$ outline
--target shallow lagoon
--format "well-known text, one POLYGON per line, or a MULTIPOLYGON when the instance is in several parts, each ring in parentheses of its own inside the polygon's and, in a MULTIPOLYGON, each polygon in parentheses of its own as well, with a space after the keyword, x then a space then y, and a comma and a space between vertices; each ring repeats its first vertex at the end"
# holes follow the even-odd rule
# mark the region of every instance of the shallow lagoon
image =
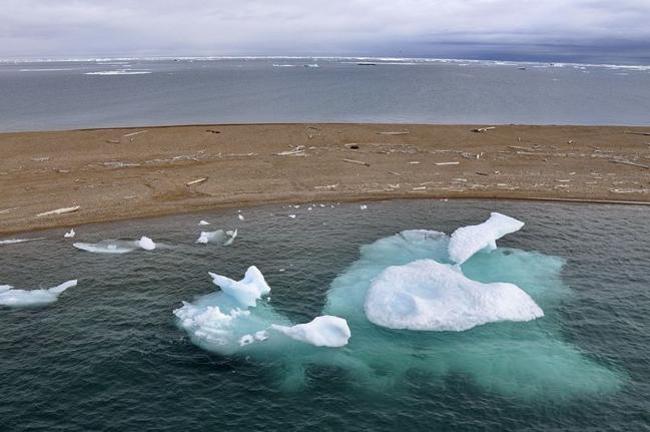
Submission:
POLYGON ((245 221, 238 220, 236 210, 79 227, 75 240, 93 242, 111 238, 138 238, 143 234, 172 247, 119 255, 98 255, 75 250, 59 230, 37 234, 43 241, 0 246, 0 283, 34 289, 77 277, 80 284, 61 295, 57 303, 41 309, 1 309, 0 414, 12 430, 173 429, 283 430, 313 427, 351 430, 436 429, 564 428, 642 429, 648 420, 650 385, 648 342, 650 315, 646 207, 475 201, 395 201, 369 204, 367 211, 354 204, 292 208, 277 206, 242 209, 245 221), (486 282, 514 278, 544 309, 545 317, 531 322, 487 324, 462 333, 413 334, 376 328, 347 311, 352 334, 349 346, 338 350, 299 350, 306 362, 289 353, 245 353, 222 357, 195 346, 177 326, 172 312, 183 301, 214 292, 208 270, 239 279, 250 264, 260 267, 272 289, 272 310, 294 323, 306 322, 326 311, 345 315, 345 305, 355 304, 327 294, 350 275, 349 266, 359 259, 359 247, 406 229, 423 228, 451 232, 459 226, 481 222, 495 209, 527 222, 523 230, 505 237, 493 254, 477 255, 464 265, 465 274, 486 282), (195 245, 201 218, 211 221, 213 229, 240 229, 233 246, 195 245), (372 365, 371 372, 350 363, 350 359, 372 365))

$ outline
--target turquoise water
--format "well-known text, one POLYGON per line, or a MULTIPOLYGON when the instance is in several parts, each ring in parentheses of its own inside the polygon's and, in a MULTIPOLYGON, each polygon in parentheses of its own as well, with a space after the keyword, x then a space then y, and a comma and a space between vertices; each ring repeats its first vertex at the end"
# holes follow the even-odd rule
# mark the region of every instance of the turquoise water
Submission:
POLYGON ((642 430, 648 427, 650 388, 649 352, 650 314, 646 208, 638 206, 567 205, 477 201, 395 201, 368 204, 367 211, 354 204, 292 208, 276 206, 242 209, 243 222, 234 210, 77 228, 77 240, 91 242, 112 238, 139 238, 142 234, 171 247, 120 255, 98 255, 74 250, 61 229, 33 235, 46 238, 36 242, 0 246, 0 284, 39 289, 78 277, 79 285, 63 293, 57 302, 41 309, 0 309, 0 416, 5 430, 303 430, 308 428, 354 430, 510 430, 642 430), (506 281, 518 284, 544 309, 545 317, 530 322, 485 324, 463 332, 412 332, 391 330, 370 325, 360 309, 369 280, 384 267, 421 258, 443 258, 435 246, 409 243, 395 233, 420 227, 451 233, 456 227, 481 222, 495 209, 526 222, 524 229, 499 241, 499 250, 474 256, 462 266, 465 275, 481 282, 506 281), (259 267, 271 287, 271 301, 260 306, 285 323, 302 323, 326 312, 346 318, 353 333, 348 346, 338 349, 294 345, 253 344, 225 355, 200 348, 179 327, 172 310, 214 291, 208 270, 239 279, 250 264, 259 267), (232 247, 195 245, 201 218, 212 222, 210 229, 240 229, 232 247))

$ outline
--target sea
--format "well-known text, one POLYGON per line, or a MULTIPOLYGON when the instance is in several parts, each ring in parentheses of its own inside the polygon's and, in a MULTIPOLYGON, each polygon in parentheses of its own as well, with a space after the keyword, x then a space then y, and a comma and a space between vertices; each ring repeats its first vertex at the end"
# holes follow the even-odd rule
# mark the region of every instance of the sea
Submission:
POLYGON ((647 125, 650 120, 650 66, 604 65, 399 58, 359 58, 337 57, 316 58, 254 57, 186 57, 182 58, 136 58, 9 60, 0 61, 0 132, 130 126, 189 124, 291 122, 371 122, 463 124, 511 124, 647 125))
MULTIPOLYGON (((63 238, 67 228, 0 237, 0 283, 24 289, 48 288, 75 278, 79 283, 60 294, 57 301, 38 307, 16 308, 0 306, 0 430, 5 431, 448 431, 644 431, 650 425, 650 256, 647 206, 476 200, 403 200, 344 204, 332 202, 252 207, 76 227, 76 238, 63 238), (458 227, 481 223, 495 210, 525 222, 524 228, 497 241, 497 249, 477 253, 455 270, 478 282, 513 282, 533 299, 545 316, 521 322, 490 322, 461 331, 409 331, 376 326, 367 321, 360 299, 377 272, 434 254, 425 239, 441 236, 425 229, 451 234, 458 227), (352 334, 347 345, 339 348, 319 347, 289 340, 273 345, 282 336, 269 330, 269 339, 238 345, 226 354, 219 349, 220 336, 236 330, 237 320, 212 328, 213 318, 224 318, 217 309, 207 309, 202 329, 215 340, 188 331, 174 311, 197 304, 218 291, 208 271, 239 280, 253 264, 261 271, 272 290, 255 307, 283 324, 305 323, 322 314, 335 314, 347 319, 352 334), (137 249, 125 254, 99 254, 76 249, 71 243, 138 239, 146 234, 158 245, 153 251, 137 249), (231 245, 195 243, 201 231, 238 229, 231 245)), ((232 65, 196 65, 156 64, 149 76, 84 75, 76 72, 11 72, 12 79, 36 82, 86 82, 117 102, 109 87, 134 89, 124 111, 138 107, 138 93, 160 100, 171 97, 161 85, 156 97, 148 84, 193 73, 203 77, 187 84, 195 98, 213 75, 236 76, 232 65)), ((495 79, 558 76, 588 82, 596 75, 615 73, 603 68, 586 75, 574 68, 518 69, 505 66, 461 65, 415 65, 413 75, 439 72, 450 80, 452 69, 492 75, 495 79)), ((401 66, 326 65, 316 71, 303 67, 273 69, 255 61, 243 73, 266 75, 289 84, 283 74, 336 76, 328 67, 362 75, 399 73, 401 66)), ((217 82, 201 106, 222 106, 216 97, 217 82)), ((621 80, 647 80, 646 72, 634 71, 621 80)), ((46 85, 58 98, 75 97, 46 85)), ((89 106, 102 105, 100 98, 88 97, 89 106)), ((31 128, 16 116, 12 125, 31 128)), ((296 105, 310 98, 296 95, 296 105)), ((106 111, 118 113, 116 104, 106 111)), ((409 81, 394 86, 414 86, 409 81)))

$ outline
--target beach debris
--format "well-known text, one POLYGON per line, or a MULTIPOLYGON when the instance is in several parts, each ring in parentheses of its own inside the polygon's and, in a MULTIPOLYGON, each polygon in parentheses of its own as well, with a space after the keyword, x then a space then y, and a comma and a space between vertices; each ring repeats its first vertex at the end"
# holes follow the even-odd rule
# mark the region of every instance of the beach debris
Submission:
POLYGON ((620 194, 641 193, 648 193, 648 189, 630 188, 613 188, 608 190, 611 191, 609 192, 620 194))
POLYGON ((360 148, 358 143, 349 143, 344 145, 346 148, 354 150, 358 150, 360 148))
POLYGON ((139 163, 132 163, 117 161, 109 161, 101 163, 106 167, 116 169, 122 168, 137 167, 141 166, 141 164, 139 163))
POLYGON ((111 144, 119 144, 121 141, 118 139, 109 139, 105 141, 108 143, 111 144))
POLYGON ((72 228, 72 229, 64 234, 64 238, 74 238, 76 234, 74 228, 72 228))
POLYGON ((139 131, 133 132, 126 134, 122 135, 122 138, 128 138, 132 141, 135 136, 146 133, 148 131, 146 130, 141 130, 139 131))
POLYGON ((323 185, 318 186, 314 186, 314 189, 319 190, 332 190, 338 187, 339 186, 338 182, 337 184, 323 185))
POLYGON ((627 134, 631 134, 645 136, 650 136, 650 132, 631 131, 626 131, 623 133, 627 134))
POLYGON ((276 156, 308 156, 305 152, 305 146, 301 145, 294 147, 292 150, 275 153, 276 156))
POLYGON ((420 164, 420 161, 409 161, 408 163, 413 165, 418 164, 420 164))
POLYGON ((388 173, 389 173, 396 176, 401 176, 401 174, 397 172, 393 171, 388 171, 388 173))
POLYGON ((482 133, 486 132, 490 130, 496 129, 496 127, 494 126, 490 126, 488 127, 475 128, 470 131, 477 133, 482 133))
POLYGON ((648 165, 630 161, 618 159, 612 159, 608 161, 616 164, 623 164, 627 165, 634 166, 646 169, 650 169, 650 166, 648 165))
POLYGON ((413 187, 412 190, 415 191, 422 191, 427 189, 427 187, 425 186, 420 186, 416 187, 413 187))
POLYGON ((206 132, 214 134, 219 134, 222 133, 218 130, 211 129, 207 129, 206 132))
POLYGON ((203 226, 210 225, 210 222, 204 221, 206 220, 201 220, 198 224, 198 225, 203 226))
POLYGON ((575 140, 571 139, 570 138, 567 142, 567 144, 571 145, 575 143, 575 140))
POLYGON ((456 161, 451 161, 447 162, 438 162, 434 164, 437 166, 444 166, 459 165, 460 162, 456 161))
POLYGON ((478 175, 485 176, 489 176, 489 173, 481 171, 476 171, 477 176, 478 175))
POLYGON ((202 183, 208 180, 208 177, 203 177, 187 182, 186 185, 187 187, 202 183))
POLYGON ((368 167, 370 167, 370 164, 366 162, 352 159, 343 159, 343 161, 348 163, 362 165, 368 167))
POLYGON ((406 135, 410 133, 410 131, 406 130, 402 131, 385 131, 377 132, 377 134, 382 135, 388 135, 392 136, 401 135, 406 135))
POLYGON ((67 214, 71 213, 76 212, 80 209, 80 206, 75 206, 71 207, 59 208, 57 209, 48 211, 37 214, 36 217, 42 217, 54 215, 58 215, 67 214))
POLYGON ((41 157, 31 158, 32 161, 38 162, 42 162, 49 161, 50 157, 49 156, 47 157, 41 157))
POLYGON ((16 207, 12 208, 8 208, 1 210, 0 211, 0 215, 9 213, 14 210, 18 208, 16 207))

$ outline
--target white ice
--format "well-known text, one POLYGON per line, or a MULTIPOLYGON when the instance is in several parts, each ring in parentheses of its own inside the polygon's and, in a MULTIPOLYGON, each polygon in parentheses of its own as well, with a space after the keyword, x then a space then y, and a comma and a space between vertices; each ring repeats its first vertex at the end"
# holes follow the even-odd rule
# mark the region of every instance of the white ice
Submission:
POLYGON ((237 230, 229 230, 224 232, 223 230, 218 230, 209 232, 203 230, 195 243, 203 244, 214 243, 219 243, 225 246, 231 245, 237 235, 237 230))
POLYGON ((28 290, 16 289, 8 285, 0 285, 0 305, 15 307, 21 307, 42 306, 56 301, 59 295, 67 289, 77 285, 77 280, 70 280, 58 286, 47 289, 28 290))
POLYGON ((64 238, 74 238, 76 234, 74 229, 69 230, 71 231, 65 233, 64 236, 64 238))
POLYGON ((210 225, 210 223, 204 220, 201 220, 199 223, 200 226, 203 226, 210 225))
POLYGON ((280 332, 293 339, 319 347, 341 347, 347 345, 348 341, 351 336, 351 332, 346 320, 339 317, 326 315, 317 317, 308 323, 291 326, 285 326, 274 324, 270 328, 280 332))
POLYGON ((242 307, 254 307, 258 299, 265 295, 270 293, 270 288, 259 269, 254 266, 250 266, 247 270, 243 279, 236 281, 227 277, 210 272, 209 274, 212 278, 214 284, 220 287, 223 292, 237 301, 242 307))
POLYGON ((366 294, 364 308, 367 319, 377 325, 394 329, 441 331, 463 331, 482 324, 501 321, 529 321, 543 316, 543 311, 525 291, 510 283, 492 283, 486 284, 469 279, 463 275, 458 267, 439 263, 429 259, 414 261, 405 265, 388 267, 373 280, 366 294))
POLYGON ((517 219, 492 211, 490 218, 481 224, 462 227, 457 229, 451 236, 448 249, 450 259, 457 264, 461 264, 477 252, 484 249, 492 250, 496 248, 496 241, 507 234, 520 230, 525 224, 517 219))
POLYGON ((93 253, 114 254, 122 254, 132 252, 139 248, 145 250, 150 251, 156 249, 156 244, 149 238, 145 236, 136 241, 120 240, 103 240, 96 243, 74 242, 72 247, 85 251, 93 253))
POLYGON ((143 236, 137 241, 137 245, 141 248, 147 251, 151 251, 155 249, 156 245, 154 241, 150 238, 145 236, 143 236))

